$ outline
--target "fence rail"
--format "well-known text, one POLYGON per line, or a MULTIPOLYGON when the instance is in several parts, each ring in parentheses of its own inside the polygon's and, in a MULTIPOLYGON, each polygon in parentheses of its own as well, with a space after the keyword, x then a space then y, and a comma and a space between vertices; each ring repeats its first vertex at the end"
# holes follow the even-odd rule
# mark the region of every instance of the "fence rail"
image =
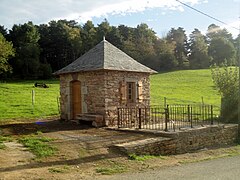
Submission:
POLYGON ((211 105, 166 105, 166 107, 154 106, 156 107, 146 107, 142 108, 132 107, 124 107, 118 108, 118 128, 130 128, 145 129, 149 129, 167 131, 172 130, 174 131, 181 128, 188 127, 192 128, 196 126, 212 125, 218 123, 216 120, 217 115, 214 114, 213 106, 211 105))

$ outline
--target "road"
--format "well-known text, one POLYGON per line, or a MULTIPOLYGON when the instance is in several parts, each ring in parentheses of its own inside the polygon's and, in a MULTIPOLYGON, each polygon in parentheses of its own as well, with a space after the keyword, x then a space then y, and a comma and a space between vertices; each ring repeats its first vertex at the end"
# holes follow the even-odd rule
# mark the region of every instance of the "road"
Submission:
POLYGON ((167 167, 161 169, 155 170, 151 170, 143 172, 137 173, 129 173, 106 177, 103 179, 120 180, 240 180, 240 156, 236 156, 234 157, 230 157, 211 160, 200 162, 184 164, 179 166, 167 167))

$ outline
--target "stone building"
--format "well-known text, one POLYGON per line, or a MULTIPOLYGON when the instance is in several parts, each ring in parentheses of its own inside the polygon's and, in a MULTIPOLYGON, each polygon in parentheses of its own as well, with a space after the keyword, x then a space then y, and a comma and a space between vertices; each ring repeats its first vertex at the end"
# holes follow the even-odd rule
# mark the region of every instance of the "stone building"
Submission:
POLYGON ((112 125, 117 123, 117 108, 124 106, 149 106, 150 100, 150 82, 149 78, 150 74, 156 73, 155 71, 139 63, 119 49, 104 39, 97 45, 82 56, 67 66, 53 73, 60 76, 60 94, 61 98, 60 100, 61 118, 67 120, 78 119, 82 117, 95 117, 95 126, 112 125), (97 121, 96 117, 100 117, 97 121))

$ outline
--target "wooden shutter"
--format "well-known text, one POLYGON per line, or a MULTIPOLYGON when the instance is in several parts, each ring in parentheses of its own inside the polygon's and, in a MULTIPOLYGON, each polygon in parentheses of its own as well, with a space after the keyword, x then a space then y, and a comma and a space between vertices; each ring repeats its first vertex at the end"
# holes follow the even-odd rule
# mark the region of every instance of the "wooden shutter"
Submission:
POLYGON ((120 84, 119 93, 120 91, 120 104, 122 105, 126 105, 127 98, 126 95, 127 97, 126 90, 126 82, 125 81, 121 81, 120 84))
POLYGON ((141 81, 140 80, 137 84, 137 96, 138 102, 143 102, 143 94, 142 89, 143 87, 141 86, 143 86, 141 81))

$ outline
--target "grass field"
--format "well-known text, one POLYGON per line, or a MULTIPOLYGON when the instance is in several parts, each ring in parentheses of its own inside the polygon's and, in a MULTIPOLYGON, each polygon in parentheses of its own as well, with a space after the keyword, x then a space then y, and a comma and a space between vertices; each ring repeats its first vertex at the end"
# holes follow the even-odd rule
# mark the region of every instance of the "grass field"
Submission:
MULTIPOLYGON (((202 97, 205 104, 211 104, 220 107, 220 97, 217 92, 214 88, 213 83, 211 78, 211 74, 210 70, 185 70, 183 71, 179 71, 164 73, 157 74, 151 76, 151 105, 156 105, 163 104, 165 96, 168 104, 193 104, 202 102, 202 97)), ((34 88, 33 86, 36 81, 23 81, 15 82, 4 83, 0 83, 0 120, 7 119, 22 119, 35 118, 40 119, 47 116, 59 115, 58 108, 57 99, 59 96, 59 80, 49 80, 47 81, 37 81, 38 82, 43 82, 50 86, 47 88, 34 88), (32 104, 32 89, 35 93, 35 98, 34 107, 32 104)))
POLYGON ((161 73, 156 75, 151 75, 151 104, 154 105, 164 104, 164 97, 168 98, 167 99, 167 104, 198 104, 202 103, 202 99, 205 104, 209 104, 220 107, 220 96, 214 86, 211 76, 211 72, 208 68, 203 70, 184 70, 165 73, 161 73))
POLYGON ((57 115, 58 113, 58 108, 57 99, 59 96, 59 80, 49 80, 47 81, 20 81, 16 82, 0 83, 0 119, 12 119, 19 118, 17 119, 34 118, 40 118, 48 116, 57 115), (50 88, 35 88, 34 85, 35 82, 43 82, 47 84, 50 88), (35 94, 34 103, 34 107, 32 104, 32 93, 33 89, 35 94))

